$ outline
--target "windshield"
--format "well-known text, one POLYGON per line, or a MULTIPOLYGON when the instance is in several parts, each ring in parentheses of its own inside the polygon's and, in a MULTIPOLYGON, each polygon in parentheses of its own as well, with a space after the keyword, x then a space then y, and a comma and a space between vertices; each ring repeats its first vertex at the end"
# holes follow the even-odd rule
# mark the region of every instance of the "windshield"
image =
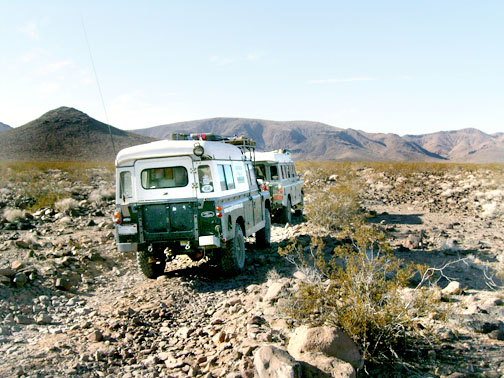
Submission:
POLYGON ((188 182, 188 174, 186 168, 181 166, 174 167, 153 168, 146 169, 141 172, 141 183, 143 188, 146 189, 174 188, 187 186, 188 182))

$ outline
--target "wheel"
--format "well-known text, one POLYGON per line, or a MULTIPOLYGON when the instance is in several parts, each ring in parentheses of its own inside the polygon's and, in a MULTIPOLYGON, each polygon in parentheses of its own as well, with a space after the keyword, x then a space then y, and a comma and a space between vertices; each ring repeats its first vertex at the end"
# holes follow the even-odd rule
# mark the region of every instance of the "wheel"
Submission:
POLYGON ((269 209, 265 208, 265 227, 262 229, 256 232, 256 245, 260 247, 266 248, 270 246, 271 244, 270 240, 271 236, 271 217, 269 209))
POLYGON ((224 274, 231 276, 240 273, 244 269, 245 261, 245 246, 243 232, 240 225, 236 223, 235 230, 235 235, 233 239, 228 241, 225 246, 221 251, 221 268, 224 274))
POLYGON ((164 273, 166 265, 166 259, 162 256, 157 256, 160 254, 156 254, 156 259, 154 254, 145 250, 139 250, 137 253, 137 259, 140 269, 144 275, 148 278, 154 279, 160 276, 164 273))
POLYGON ((290 198, 288 198, 286 207, 282 208, 283 216, 283 222, 286 223, 292 224, 292 208, 290 198))
POLYGON ((296 207, 295 214, 297 216, 301 216, 303 215, 304 203, 304 195, 305 194, 301 193, 301 201, 297 209, 296 207))

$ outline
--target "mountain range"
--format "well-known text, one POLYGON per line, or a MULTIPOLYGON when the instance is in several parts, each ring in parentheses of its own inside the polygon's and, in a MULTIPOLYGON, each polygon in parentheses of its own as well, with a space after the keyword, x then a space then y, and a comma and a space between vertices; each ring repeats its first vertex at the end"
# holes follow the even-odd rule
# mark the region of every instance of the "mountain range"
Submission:
POLYGON ((1 122, 0 123, 0 132, 6 131, 12 128, 13 127, 11 127, 8 125, 1 122))
MULTIPOLYGON (((290 149, 295 160, 339 161, 422 161, 487 163, 492 162, 504 162, 504 133, 487 134, 476 129, 466 129, 454 131, 444 131, 421 135, 409 135, 401 136, 389 133, 369 133, 357 130, 337 128, 323 123, 304 121, 274 121, 255 119, 233 118, 214 118, 169 124, 127 132, 110 126, 116 152, 125 147, 171 137, 171 133, 193 133, 204 132, 230 136, 237 135, 245 135, 256 140, 258 150, 290 149)), ((7 127, 0 135, 0 160, 62 160, 85 161, 110 161, 114 159, 114 151, 109 133, 109 126, 90 117, 81 111, 66 106, 50 111, 35 120, 16 128, 7 127)))
POLYGON ((477 163, 496 162, 504 162, 504 133, 487 134, 476 129, 465 129, 454 131, 443 131, 429 134, 401 136, 389 133, 369 133, 357 130, 338 128, 322 123, 303 121, 291 121, 283 122, 253 119, 231 118, 215 118, 202 120, 169 124, 143 129, 133 130, 133 132, 158 139, 169 138, 172 133, 183 132, 187 133, 204 132, 225 135, 247 135, 256 141, 258 150, 273 150, 281 148, 289 148, 295 160, 342 161, 406 161, 473 162, 477 163))

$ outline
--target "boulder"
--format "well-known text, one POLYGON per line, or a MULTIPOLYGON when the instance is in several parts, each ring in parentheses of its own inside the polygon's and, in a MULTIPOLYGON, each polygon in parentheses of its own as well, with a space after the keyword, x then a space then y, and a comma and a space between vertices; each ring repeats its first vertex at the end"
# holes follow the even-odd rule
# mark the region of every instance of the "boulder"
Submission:
POLYGON ((353 366, 349 363, 341 360, 335 357, 330 357, 322 353, 316 352, 309 352, 305 353, 302 353, 298 360, 304 362, 303 367, 303 377, 318 377, 325 376, 333 378, 356 378, 356 372, 353 366))
POLYGON ((457 281, 452 281, 443 289, 442 290, 442 294, 446 296, 447 295, 457 295, 461 293, 461 286, 459 282, 457 281))
POLYGON ((331 357, 335 357, 351 364, 356 369, 362 368, 364 363, 357 346, 349 336, 345 332, 338 328, 326 326, 321 327, 310 328, 303 326, 296 329, 289 342, 288 351, 295 359, 302 359, 302 353, 313 352, 319 352, 331 357))
POLYGON ((13 281, 16 287, 19 288, 23 287, 28 281, 28 278, 25 273, 21 272, 15 275, 13 281))
POLYGON ((296 361, 286 351, 270 345, 265 345, 256 350, 254 354, 254 365, 259 378, 302 378, 302 372, 300 363, 296 361))

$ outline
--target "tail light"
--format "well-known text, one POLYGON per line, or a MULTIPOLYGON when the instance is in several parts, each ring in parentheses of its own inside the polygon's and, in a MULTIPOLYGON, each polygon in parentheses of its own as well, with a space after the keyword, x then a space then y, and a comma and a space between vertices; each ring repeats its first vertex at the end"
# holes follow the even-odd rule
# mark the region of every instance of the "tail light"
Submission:
POLYGON ((222 216, 222 206, 216 206, 216 216, 219 218, 223 217, 222 216))
POLYGON ((121 214, 120 212, 116 212, 114 215, 114 219, 116 224, 121 224, 121 214))

